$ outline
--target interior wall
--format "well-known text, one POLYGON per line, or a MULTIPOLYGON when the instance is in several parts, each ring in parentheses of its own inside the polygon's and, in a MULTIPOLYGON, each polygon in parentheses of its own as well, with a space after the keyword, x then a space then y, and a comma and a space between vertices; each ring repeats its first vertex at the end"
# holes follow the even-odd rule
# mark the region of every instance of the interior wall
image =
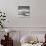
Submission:
POLYGON ((45 6, 46 2, 45 4, 46 0, 32 0, 32 18, 33 16, 32 21, 32 26, 35 26, 46 27, 46 20, 45 22, 46 18, 46 4, 45 6))
MULTIPOLYGON (((6 27, 46 27, 46 5, 45 5, 46 4, 46 0, 0 0, 0 10, 5 11, 7 16, 7 20, 9 21, 5 24, 6 25, 6 27), (30 17, 24 17, 24 18, 23 17, 22 18, 18 16, 18 7, 19 5, 29 5, 32 8, 32 13, 30 14, 30 17), (32 3, 32 6, 31 6, 32 3)), ((30 12, 31 12, 31 11, 30 12)))

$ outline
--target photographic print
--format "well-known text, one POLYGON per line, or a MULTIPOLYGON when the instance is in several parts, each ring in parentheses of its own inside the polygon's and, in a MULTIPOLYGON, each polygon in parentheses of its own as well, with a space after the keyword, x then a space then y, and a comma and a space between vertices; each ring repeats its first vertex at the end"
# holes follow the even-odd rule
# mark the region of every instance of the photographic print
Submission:
POLYGON ((30 16, 30 6, 18 6, 18 15, 21 16, 30 16))

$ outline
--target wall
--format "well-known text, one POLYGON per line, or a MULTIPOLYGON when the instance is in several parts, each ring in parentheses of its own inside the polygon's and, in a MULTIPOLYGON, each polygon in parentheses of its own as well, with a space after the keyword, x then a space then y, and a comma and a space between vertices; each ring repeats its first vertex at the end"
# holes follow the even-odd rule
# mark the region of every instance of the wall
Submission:
POLYGON ((45 22, 46 18, 46 5, 45 7, 46 2, 45 4, 46 0, 32 0, 32 4, 33 2, 32 7, 32 12, 33 10, 32 14, 33 18, 32 17, 32 22, 33 26, 35 26, 46 27, 46 20, 45 22))
POLYGON ((45 3, 46 5, 46 0, 30 0, 32 1, 28 0, 0 0, 0 9, 2 9, 2 11, 5 11, 8 19, 8 21, 6 25, 8 27, 46 27, 46 7, 45 3), (18 17, 18 7, 16 6, 21 5, 27 5, 31 6, 30 4, 32 4, 32 9, 32 13, 30 15, 32 16, 25 18, 18 17), (31 2, 32 3, 30 3, 30 2, 31 2))

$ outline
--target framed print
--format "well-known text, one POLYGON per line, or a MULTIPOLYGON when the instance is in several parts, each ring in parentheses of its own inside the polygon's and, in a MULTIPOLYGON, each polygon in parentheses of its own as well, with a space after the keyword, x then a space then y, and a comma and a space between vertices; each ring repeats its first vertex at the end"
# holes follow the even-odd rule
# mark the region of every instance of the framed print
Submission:
POLYGON ((19 13, 18 14, 18 15, 29 16, 30 11, 30 7, 28 6, 18 6, 19 13))
POLYGON ((25 17, 30 16, 30 6, 18 6, 18 16, 25 17))

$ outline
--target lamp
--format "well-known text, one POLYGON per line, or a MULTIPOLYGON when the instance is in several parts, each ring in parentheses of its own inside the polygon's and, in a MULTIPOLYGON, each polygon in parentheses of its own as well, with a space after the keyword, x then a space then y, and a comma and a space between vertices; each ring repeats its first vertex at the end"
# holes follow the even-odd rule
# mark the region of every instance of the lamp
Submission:
POLYGON ((9 29, 5 29, 5 32, 8 33, 9 31, 9 29))
POLYGON ((9 31, 10 33, 9 29, 5 29, 5 31, 7 34, 8 37, 9 35, 9 31))

